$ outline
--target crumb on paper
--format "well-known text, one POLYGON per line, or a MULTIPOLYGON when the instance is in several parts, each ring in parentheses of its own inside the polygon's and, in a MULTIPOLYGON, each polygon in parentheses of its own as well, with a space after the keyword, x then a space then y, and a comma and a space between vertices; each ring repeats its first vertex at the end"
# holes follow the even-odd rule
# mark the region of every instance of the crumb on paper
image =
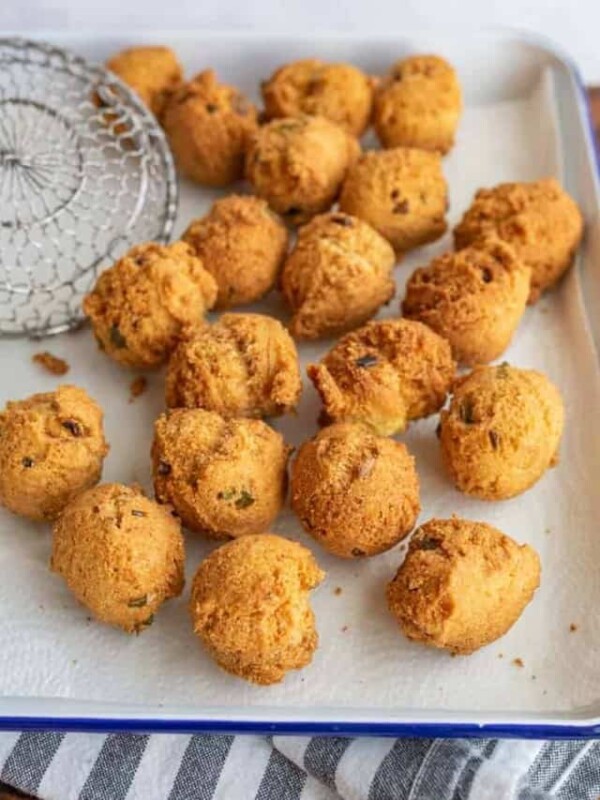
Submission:
POLYGON ((572 622, 569 627, 569 631, 573 633, 577 631, 579 626, 578 625, 578 624, 572 622))
POLYGON ((537 678, 538 677, 534 674, 532 674, 531 677, 532 680, 536 680, 537 678))
POLYGON ((523 660, 519 657, 513 659, 512 664, 517 667, 522 668, 525 666, 523 660))
POLYGON ((52 375, 59 376, 65 375, 70 370, 70 365, 65 360, 53 355, 47 351, 37 353, 32 356, 32 361, 40 366, 52 375))
POLYGON ((345 625, 341 628, 341 632, 344 633, 348 631, 348 625, 345 625))
POLYGON ((334 590, 334 595, 338 596, 342 594, 342 590, 343 591, 341 586, 337 586, 334 590))
POLYGON ((129 402, 132 402, 146 391, 148 386, 148 382, 146 376, 138 376, 131 382, 130 387, 130 395, 129 402))
POLYGON ((545 532, 546 534, 550 534, 551 533, 551 529, 549 527, 545 529, 545 532))
POLYGON ((497 656, 498 659, 502 659, 504 658, 504 654, 503 653, 499 653, 497 656))

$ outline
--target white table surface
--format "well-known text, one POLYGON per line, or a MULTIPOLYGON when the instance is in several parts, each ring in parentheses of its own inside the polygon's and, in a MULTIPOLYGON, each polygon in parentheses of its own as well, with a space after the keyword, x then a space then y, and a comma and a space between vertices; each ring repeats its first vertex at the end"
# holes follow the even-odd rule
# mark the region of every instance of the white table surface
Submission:
POLYGON ((271 32, 304 31, 307 35, 307 49, 310 50, 310 33, 316 31, 349 31, 371 33, 396 30, 400 32, 437 26, 465 33, 483 26, 511 26, 535 31, 548 36, 572 54, 579 64, 588 83, 600 83, 600 0, 458 0, 405 0, 401 3, 390 0, 347 0, 346 4, 325 0, 193 0, 114 0, 0 0, 0 29, 25 31, 35 29, 107 30, 119 28, 164 30, 195 27, 214 30, 239 29, 271 32))

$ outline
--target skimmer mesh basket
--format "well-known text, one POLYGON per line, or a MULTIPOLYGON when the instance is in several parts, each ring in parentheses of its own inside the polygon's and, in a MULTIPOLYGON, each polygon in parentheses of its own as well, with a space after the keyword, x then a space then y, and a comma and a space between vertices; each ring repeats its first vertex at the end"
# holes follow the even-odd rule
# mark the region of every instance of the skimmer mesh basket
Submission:
POLYGON ((60 332, 76 326, 82 319, 81 300, 100 270, 134 244, 151 240, 166 242, 170 236, 176 212, 177 184, 171 156, 161 129, 134 92, 108 71, 53 46, 20 39, 0 39, 0 336, 30 335, 36 337, 60 332))

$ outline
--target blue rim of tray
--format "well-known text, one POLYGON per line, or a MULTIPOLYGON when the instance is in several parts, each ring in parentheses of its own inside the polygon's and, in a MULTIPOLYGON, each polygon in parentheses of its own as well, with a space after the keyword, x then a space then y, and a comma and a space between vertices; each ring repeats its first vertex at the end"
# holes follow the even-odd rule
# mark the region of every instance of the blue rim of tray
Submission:
MULTIPOLYGON (((461 722, 410 722, 331 721, 244 719, 226 719, 161 717, 93 716, 7 715, 0 712, 0 731, 31 731, 50 730, 64 732, 99 733, 120 733, 243 734, 358 737, 363 736, 440 738, 563 739, 587 739, 600 738, 600 718, 591 717, 589 723, 577 725, 570 722, 465 723, 461 722)), ((596 140, 585 84, 576 62, 560 47, 546 37, 517 30, 509 30, 517 37, 542 47, 555 56, 570 73, 577 87, 577 104, 580 116, 586 130, 586 147, 588 155, 600 174, 600 144, 596 140)))

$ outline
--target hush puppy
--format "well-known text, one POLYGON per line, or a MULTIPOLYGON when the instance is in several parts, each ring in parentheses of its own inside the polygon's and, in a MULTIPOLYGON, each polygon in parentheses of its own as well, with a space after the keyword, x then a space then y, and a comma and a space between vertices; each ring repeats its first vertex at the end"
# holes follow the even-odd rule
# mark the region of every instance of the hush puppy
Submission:
POLYGON ((540 479, 546 470, 558 462, 558 450, 564 424, 564 407, 559 391, 544 374, 536 371, 515 368, 503 363, 499 366, 478 367, 457 382, 449 409, 441 412, 439 432, 442 458, 457 488, 464 493, 486 500, 500 500, 513 497, 527 490, 540 479))
POLYGON ((410 320, 401 319, 372 322, 343 337, 318 364, 309 365, 307 372, 323 402, 323 421, 362 422, 377 434, 384 436, 405 430, 408 422, 434 413, 443 405, 454 380, 455 368, 449 343, 422 323, 410 320))
POLYGON ((269 208, 266 202, 256 197, 232 195, 217 201, 206 216, 191 223, 182 237, 192 248, 218 284, 217 309, 225 309, 256 301, 269 291, 276 281, 288 248, 288 234, 285 225, 269 208))
POLYGON ((281 214, 292 224, 302 224, 318 213, 328 210, 335 200, 348 169, 358 156, 360 149, 357 140, 341 128, 323 117, 312 117, 304 115, 273 120, 259 129, 249 146, 246 162, 246 175, 256 193, 267 201, 273 210, 281 214))
POLYGON ((454 231, 455 249, 460 250, 489 235, 494 235, 511 245, 517 257, 532 269, 529 303, 534 304, 543 292, 553 286, 571 265, 583 234, 583 219, 577 204, 562 188, 557 180, 551 178, 530 183, 505 183, 490 189, 480 189, 476 194, 473 202, 454 231))
POLYGON ((459 362, 471 365, 486 363, 499 357, 508 346, 525 310, 530 287, 531 269, 517 258, 511 248, 498 240, 473 245, 456 253, 446 253, 433 260, 428 266, 417 269, 408 280, 402 310, 405 317, 423 322, 450 342, 454 358, 459 362))
POLYGON ((155 495, 159 501, 171 504, 187 528, 217 539, 235 537, 264 531, 270 526, 284 503, 287 486, 287 462, 290 450, 285 444, 282 436, 260 420, 244 419, 223 419, 219 414, 201 409, 176 409, 161 415, 156 422, 152 454, 155 495))
POLYGON ((65 508, 54 526, 51 565, 51 569, 62 576, 72 593, 98 620, 121 628, 128 633, 139 633, 152 623, 154 615, 164 601, 181 594, 184 583, 184 544, 179 522, 168 509, 145 497, 139 490, 118 484, 104 484, 82 493, 65 508))
POLYGON ((491 525, 453 517, 445 520, 433 519, 420 527, 411 539, 406 557, 387 589, 388 606, 403 632, 409 639, 458 654, 469 654, 501 637, 514 625, 531 599, 540 582, 540 560, 535 550, 527 544, 520 545, 491 525))
POLYGON ((224 416, 258 417, 277 416, 290 412, 296 407, 302 388, 297 352, 293 340, 279 321, 264 315, 227 313, 222 315, 215 324, 198 330, 195 336, 181 342, 174 352, 169 362, 166 379, 166 403, 169 408, 196 407, 214 411, 224 416))
POLYGON ((104 459, 109 449, 104 437, 103 426, 103 412, 97 403, 82 389, 76 386, 62 385, 52 392, 35 394, 24 400, 9 402, 0 414, 0 503, 14 513, 39 521, 54 519, 74 496, 97 483, 100 478, 104 459))
POLYGON ((216 282, 187 244, 181 242, 165 246, 154 243, 141 244, 133 248, 110 268, 100 275, 92 291, 83 300, 83 310, 90 320, 94 334, 101 349, 113 359, 124 366, 145 369, 155 368, 164 362, 184 332, 202 322, 204 313, 214 305, 217 295, 216 282))
POLYGON ((181 83, 183 79, 183 71, 174 52, 170 48, 161 46, 139 46, 126 49, 112 56, 106 63, 106 67, 113 72, 134 90, 156 117, 160 118, 167 102, 172 93, 181 83))
POLYGON ((430 55, 420 55, 398 61, 393 65, 388 76, 383 80, 375 95, 374 114, 374 124, 377 135, 384 147, 413 147, 445 154, 452 148, 456 131, 462 108, 461 90, 456 73, 450 64, 441 57, 430 55))
POLYGON ((410 148, 396 148, 365 153, 349 171, 343 185, 340 197, 340 210, 365 220, 389 241, 398 253, 405 252, 440 238, 446 232, 447 186, 442 170, 440 154, 410 148))
POLYGON ((361 325, 375 315, 380 306, 390 300, 396 290, 392 275, 395 259, 393 250, 386 240, 365 222, 345 214, 331 213, 316 217, 308 224, 300 229, 295 247, 285 263, 281 279, 281 288, 285 299, 293 314, 289 327, 293 336, 300 339, 315 339, 335 335, 361 325))
POLYGON ((219 83, 213 70, 206 70, 178 88, 170 97, 164 111, 162 122, 178 168, 182 174, 194 181, 207 186, 220 187, 228 185, 242 177, 245 151, 249 141, 257 128, 257 109, 234 87, 219 83))
POLYGON ((420 510, 418 478, 413 457, 402 443, 374 435, 361 425, 338 423, 327 427, 302 445, 292 468, 291 489, 291 505, 305 530, 331 553, 346 558, 376 555, 393 547, 413 529, 420 510))
POLYGON ((194 630, 212 657, 227 672, 254 683, 266 685, 280 682, 289 670, 302 668, 310 663, 318 643, 314 614, 309 603, 309 592, 321 582, 324 575, 309 550, 299 544, 271 534, 243 536, 219 547, 200 564, 193 582, 190 603, 190 609, 194 630))
POLYGON ((304 59, 281 66, 261 87, 267 119, 305 115, 323 117, 337 124, 355 136, 361 136, 369 125, 373 98, 373 81, 357 68, 347 63, 330 63, 315 59, 304 59))

